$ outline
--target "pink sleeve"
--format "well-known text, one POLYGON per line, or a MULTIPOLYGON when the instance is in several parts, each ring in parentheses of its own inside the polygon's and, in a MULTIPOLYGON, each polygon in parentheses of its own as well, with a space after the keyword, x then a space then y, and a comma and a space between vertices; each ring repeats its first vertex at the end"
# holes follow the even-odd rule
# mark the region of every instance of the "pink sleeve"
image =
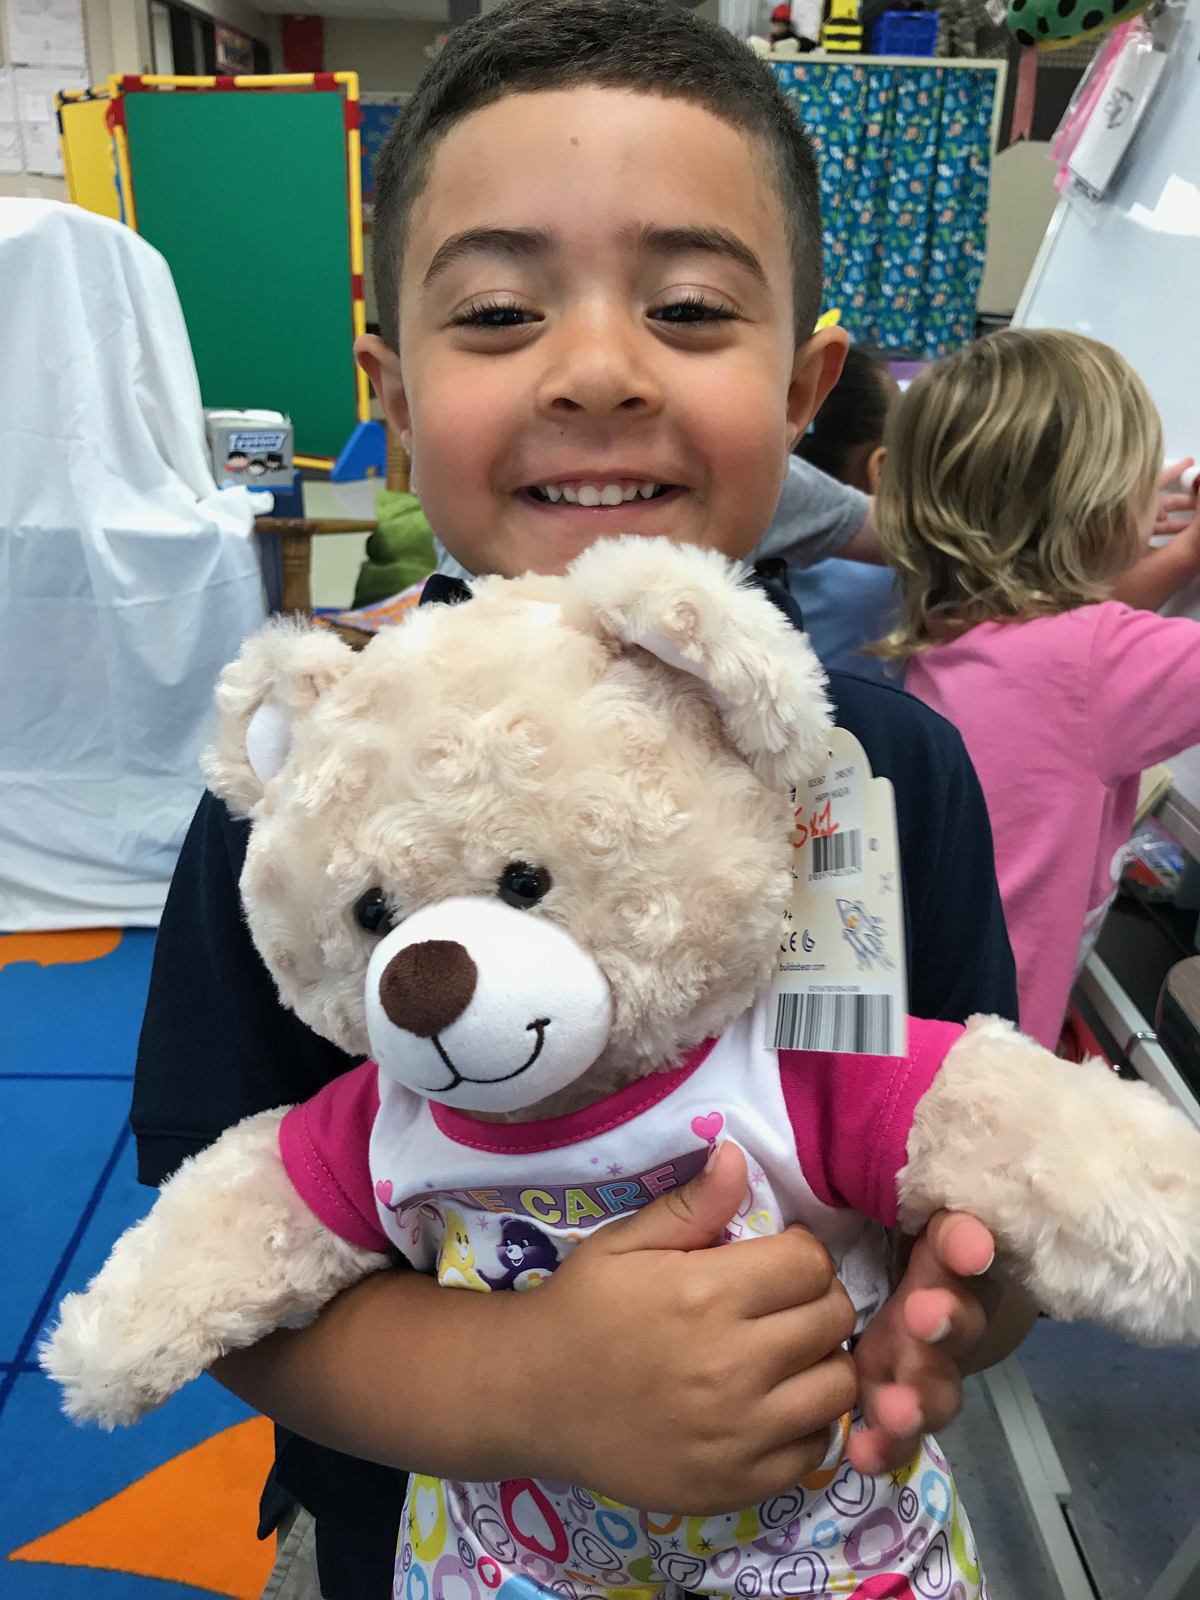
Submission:
POLYGON ((1091 654, 1088 701, 1093 764, 1100 779, 1107 784, 1135 774, 1200 742, 1200 624, 1188 618, 1168 618, 1112 602, 1100 606, 1091 654))
POLYGON ((947 1052, 964 1030, 958 1023, 908 1019, 909 1054, 906 1058, 781 1050, 779 1056, 781 1084, 803 1174, 818 1199, 830 1206, 853 1209, 890 1227, 896 1226, 898 1201, 896 1178, 907 1159, 906 1150, 915 1108, 931 1084, 947 1052))
POLYGON ((345 1241, 371 1251, 387 1252, 394 1248, 380 1226, 369 1170, 369 1139, 379 1107, 378 1067, 370 1061, 339 1076, 306 1102, 289 1110, 280 1126, 280 1152, 285 1168, 299 1194, 321 1222, 345 1241))

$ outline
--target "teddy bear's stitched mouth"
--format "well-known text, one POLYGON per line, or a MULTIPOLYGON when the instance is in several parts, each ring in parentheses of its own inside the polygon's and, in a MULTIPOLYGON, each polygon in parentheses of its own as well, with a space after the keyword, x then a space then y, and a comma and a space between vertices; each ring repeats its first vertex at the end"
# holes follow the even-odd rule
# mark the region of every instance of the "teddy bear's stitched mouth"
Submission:
POLYGON ((463 1083, 491 1085, 507 1082, 519 1076, 536 1062, 542 1051, 546 1034, 551 1018, 539 1018, 527 1025, 526 1031, 536 1031, 537 1040, 531 1055, 523 1065, 510 1073, 496 1078, 471 1078, 461 1073, 450 1059, 436 1034, 429 1036, 443 1063, 451 1073, 453 1081, 447 1085, 420 1091, 426 1093, 448 1093, 463 1083))

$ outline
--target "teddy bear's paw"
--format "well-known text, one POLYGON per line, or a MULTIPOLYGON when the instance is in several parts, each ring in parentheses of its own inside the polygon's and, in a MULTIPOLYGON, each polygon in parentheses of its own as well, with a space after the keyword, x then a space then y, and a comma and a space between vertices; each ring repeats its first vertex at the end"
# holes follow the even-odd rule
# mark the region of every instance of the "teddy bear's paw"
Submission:
POLYGON ((108 1430, 133 1423, 163 1403, 178 1387, 200 1371, 166 1375, 160 1362, 149 1361, 145 1352, 129 1348, 103 1295, 90 1292, 65 1297, 58 1325, 39 1347, 39 1362, 44 1372, 62 1387, 62 1411, 75 1422, 96 1422, 108 1430))
POLYGON ((917 1108, 906 1164, 899 1177, 901 1223, 914 1232, 938 1208, 971 1211, 994 1233, 999 1266, 1023 1285, 1041 1308, 1060 1320, 1089 1320, 1135 1342, 1151 1345, 1200 1344, 1200 1129, 1148 1085, 1120 1080, 1103 1062, 1066 1062, 996 1019, 973 1019, 917 1108))
POLYGON ((158 1405, 226 1353, 252 1345, 278 1327, 306 1326, 335 1293, 387 1263, 387 1257, 342 1241, 314 1216, 293 1188, 279 1153, 279 1128, 284 1111, 254 1115, 226 1132, 208 1149, 187 1161, 163 1187, 151 1213, 123 1235, 86 1293, 65 1297, 59 1324, 42 1349, 42 1368, 64 1387, 66 1413, 110 1427, 131 1421, 158 1405))

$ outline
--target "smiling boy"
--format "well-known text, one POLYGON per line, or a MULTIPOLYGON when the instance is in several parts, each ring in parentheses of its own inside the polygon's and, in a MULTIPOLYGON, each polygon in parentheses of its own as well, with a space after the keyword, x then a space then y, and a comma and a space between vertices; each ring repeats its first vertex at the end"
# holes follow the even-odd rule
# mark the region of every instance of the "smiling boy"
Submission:
MULTIPOLYGON (((621 533, 663 536, 745 557, 772 520, 790 449, 839 373, 846 336, 813 330, 822 291, 817 176, 806 138, 769 74, 732 36, 658 0, 512 0, 452 34, 377 163, 374 247, 382 334, 359 339, 358 355, 409 452, 428 522, 471 573, 560 572, 596 538, 621 533)), ((867 1473, 906 1461, 919 1428, 944 1423, 960 1406, 961 1371, 997 1358, 1015 1339, 955 1275, 987 1267, 991 1239, 973 1219, 941 1217, 917 1246, 902 1286, 860 1340, 853 1366, 840 1350, 854 1317, 819 1245, 798 1230, 733 1251, 703 1251, 742 1198, 718 1164, 695 1184, 581 1245, 537 1295, 448 1294, 414 1273, 381 1273, 343 1296, 306 1332, 278 1334, 214 1368, 221 1381, 300 1433, 282 1445, 276 1475, 316 1518, 321 1591, 330 1600, 383 1600, 389 1592, 404 1467, 475 1480, 536 1476, 583 1483, 630 1504, 696 1512, 749 1505, 794 1484, 822 1459, 829 1424, 857 1395, 872 1426, 853 1437, 854 1464, 867 1473)), ((186 842, 163 919, 139 1057, 133 1118, 143 1180, 155 1183, 242 1115, 309 1097, 351 1062, 282 1009, 242 922, 237 888, 246 830, 206 796, 186 842)), ((1014 983, 980 789, 954 730, 898 692, 835 673, 831 687, 838 715, 896 790, 913 1012, 959 1020, 978 1010, 1015 1015, 1014 983)), ((283 1577, 294 1529, 272 1594, 307 1595, 299 1569, 283 1577)), ((269 1527, 287 1500, 274 1489, 263 1503, 269 1527)))

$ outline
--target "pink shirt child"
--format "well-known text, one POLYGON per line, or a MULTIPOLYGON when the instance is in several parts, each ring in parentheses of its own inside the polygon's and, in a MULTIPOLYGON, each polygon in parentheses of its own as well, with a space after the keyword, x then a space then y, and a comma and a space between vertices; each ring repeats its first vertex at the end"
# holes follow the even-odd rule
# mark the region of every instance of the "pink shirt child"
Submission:
POLYGON ((1144 769, 1200 742, 1200 624, 1184 618, 1165 618, 1112 601, 1026 622, 981 624, 957 640, 916 655, 908 668, 907 689, 959 728, 982 784, 992 824, 998 881, 1017 968, 1021 1028, 1050 1049, 1057 1043, 1073 979, 1093 944, 1118 882, 1134 818, 1139 776, 1144 769))

